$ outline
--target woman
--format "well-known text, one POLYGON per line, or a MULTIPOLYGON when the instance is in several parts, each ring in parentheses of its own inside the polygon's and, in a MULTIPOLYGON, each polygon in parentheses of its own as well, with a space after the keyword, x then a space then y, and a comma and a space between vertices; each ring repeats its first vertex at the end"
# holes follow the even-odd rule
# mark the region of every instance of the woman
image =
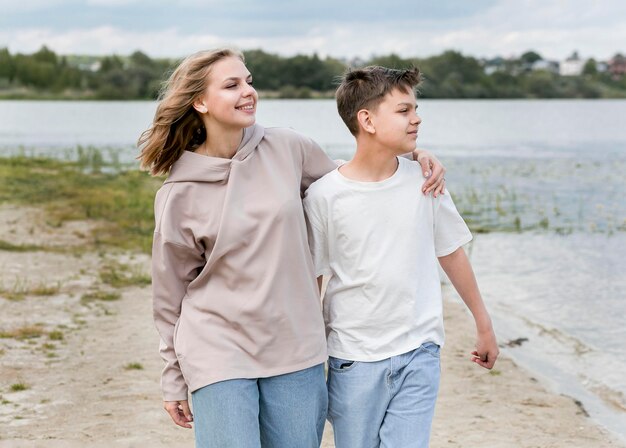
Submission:
MULTIPOLYGON (((161 338, 160 352, 166 364, 162 377, 164 407, 177 425, 188 428, 194 419, 196 445, 202 447, 318 447, 321 441, 327 403, 323 364, 327 358, 324 329, 317 286, 307 242, 301 195, 308 185, 336 166, 315 142, 288 129, 264 128, 254 123, 258 97, 241 54, 229 49, 196 53, 183 61, 170 77, 151 126, 139 139, 142 165, 156 175, 170 173, 155 199, 155 227, 152 273, 155 323, 161 338), (195 417, 190 412, 187 392, 191 391, 195 417)), ((439 192, 443 189, 443 169, 434 158, 433 174, 424 189, 439 192)), ((431 166, 427 154, 419 156, 424 167, 431 166)))

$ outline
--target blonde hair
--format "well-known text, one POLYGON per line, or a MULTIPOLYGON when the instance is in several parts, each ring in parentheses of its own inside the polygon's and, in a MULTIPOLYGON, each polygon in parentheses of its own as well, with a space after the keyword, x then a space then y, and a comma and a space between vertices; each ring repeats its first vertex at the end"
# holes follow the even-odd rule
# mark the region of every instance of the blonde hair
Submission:
POLYGON ((138 146, 141 152, 138 158, 143 169, 149 170, 152 175, 167 174, 171 167, 186 150, 192 150, 198 147, 206 138, 206 131, 200 116, 193 106, 194 101, 206 90, 208 82, 208 75, 213 64, 227 57, 236 57, 244 61, 243 55, 238 51, 231 49, 226 48, 214 50, 197 52, 185 58, 173 72, 164 84, 159 97, 159 102, 151 127, 142 133, 138 141, 138 146))

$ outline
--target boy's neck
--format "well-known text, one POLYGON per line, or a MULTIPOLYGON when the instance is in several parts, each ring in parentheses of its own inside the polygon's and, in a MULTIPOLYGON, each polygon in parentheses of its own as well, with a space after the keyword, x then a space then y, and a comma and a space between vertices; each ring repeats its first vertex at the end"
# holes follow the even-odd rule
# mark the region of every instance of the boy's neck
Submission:
POLYGON ((382 181, 392 176, 396 171, 398 167, 397 157, 394 151, 375 145, 363 143, 357 140, 357 149, 353 158, 338 169, 342 175, 352 180, 364 182, 377 182, 382 181))

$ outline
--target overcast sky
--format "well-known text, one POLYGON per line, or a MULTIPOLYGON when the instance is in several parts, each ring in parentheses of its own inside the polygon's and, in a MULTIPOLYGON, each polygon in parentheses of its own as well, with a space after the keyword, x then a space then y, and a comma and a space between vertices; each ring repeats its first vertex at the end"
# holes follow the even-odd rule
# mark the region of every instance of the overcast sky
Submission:
POLYGON ((394 52, 403 56, 432 56, 450 48, 476 57, 513 56, 532 48, 546 58, 563 59, 577 49, 581 56, 607 59, 617 52, 626 52, 626 0, 361 0, 357 1, 325 0, 302 1, 290 0, 0 0, 0 47, 8 47, 11 52, 34 52, 44 44, 60 54, 129 54, 138 49, 154 57, 180 57, 198 50, 227 45, 245 49, 257 48, 284 55, 316 53, 338 57, 363 57, 394 52))

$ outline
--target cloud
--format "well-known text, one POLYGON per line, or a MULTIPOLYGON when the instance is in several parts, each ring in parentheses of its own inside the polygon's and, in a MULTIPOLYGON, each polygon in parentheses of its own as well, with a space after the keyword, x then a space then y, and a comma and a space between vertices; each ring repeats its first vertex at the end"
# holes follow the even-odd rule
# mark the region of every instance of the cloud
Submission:
POLYGON ((9 13, 0 16, 0 47, 7 45, 12 52, 33 52, 45 44, 60 53, 106 54, 113 53, 128 54, 137 49, 156 57, 180 57, 200 49, 231 44, 243 49, 258 48, 286 55, 302 53, 350 57, 394 52, 404 56, 430 56, 448 49, 455 49, 470 55, 487 57, 517 54, 532 49, 549 58, 564 58, 577 48, 583 55, 607 59, 621 49, 616 45, 626 41, 626 29, 622 18, 626 16, 626 2, 619 0, 586 3, 582 0, 492 0, 431 2, 415 0, 361 0, 357 9, 351 1, 319 0, 311 5, 285 0, 232 0, 228 2, 213 0, 33 0, 21 9, 14 2, 0 1, 9 6, 9 13))
POLYGON ((86 0, 86 5, 89 6, 117 7, 121 7, 130 5, 143 2, 140 0, 86 0))

